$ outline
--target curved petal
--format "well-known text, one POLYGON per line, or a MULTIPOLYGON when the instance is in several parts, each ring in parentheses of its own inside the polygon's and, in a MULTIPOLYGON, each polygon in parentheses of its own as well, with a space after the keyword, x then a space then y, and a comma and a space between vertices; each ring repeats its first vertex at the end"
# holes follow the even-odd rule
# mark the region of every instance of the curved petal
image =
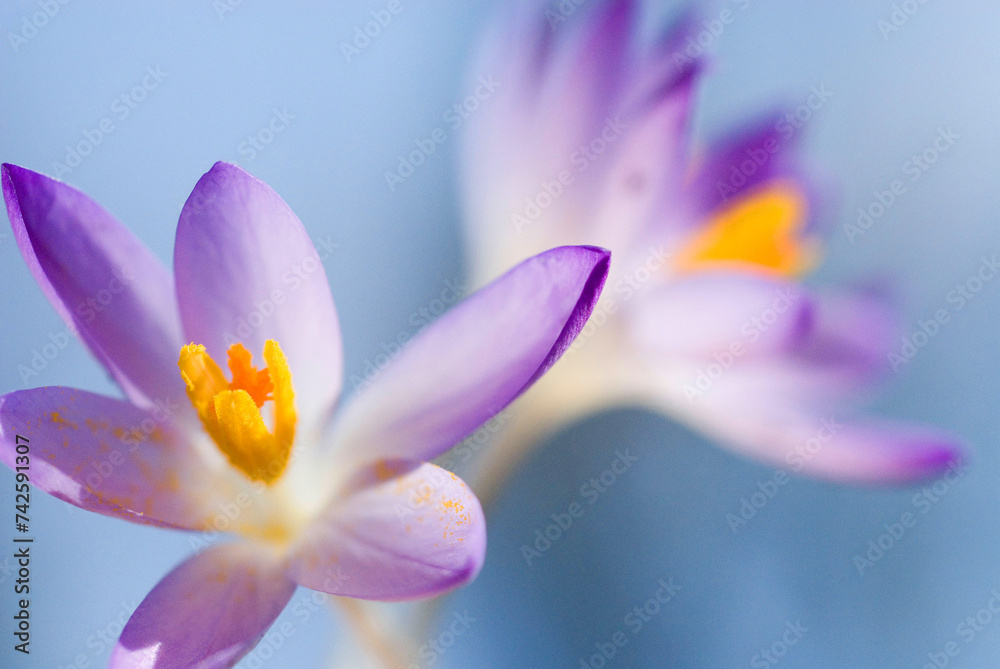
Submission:
POLYGON ((813 476, 840 481, 875 483, 903 483, 937 476, 949 468, 958 466, 962 459, 962 448, 958 438, 923 426, 889 423, 851 423, 840 426, 832 419, 814 421, 809 432, 789 431, 785 440, 788 447, 784 457, 784 465, 813 476))
POLYGON ((346 494, 340 496, 303 531, 301 543, 292 549, 289 574, 299 584, 329 593, 367 599, 394 601, 434 595, 471 581, 483 565, 486 542, 485 519, 479 502, 463 481, 453 474, 434 465, 397 460, 381 462, 361 472, 351 483, 346 494))
POLYGON ((334 443, 349 458, 368 462, 385 458, 428 460, 448 449, 516 398, 562 355, 585 324, 601 292, 609 266, 610 252, 592 247, 560 247, 530 258, 459 304, 422 332, 381 374, 346 407, 335 428, 334 443))
POLYGON ((779 467, 818 478, 855 483, 903 483, 935 476, 962 461, 962 446, 955 437, 917 425, 858 423, 841 423, 842 418, 832 415, 797 413, 786 406, 774 411, 754 411, 736 404, 706 398, 703 404, 694 410, 695 422, 707 432, 723 440, 732 450, 779 467))
POLYGON ((630 315, 633 335, 638 343, 657 355, 708 359, 715 356, 753 357, 794 351, 814 333, 816 325, 816 302, 804 287, 795 283, 748 274, 713 273, 674 280, 640 295, 640 301, 630 315))
POLYGON ((463 203, 476 261, 475 285, 481 285, 513 263, 541 250, 563 244, 600 243, 581 222, 587 220, 622 130, 620 92, 627 83, 636 5, 635 0, 613 0, 594 7, 583 7, 570 19, 531 3, 504 11, 506 15, 497 18, 470 72, 469 90, 489 93, 478 111, 462 124, 462 151, 463 203))
POLYGON ((163 264, 110 214, 82 192, 53 179, 14 165, 4 164, 0 170, 5 201, 20 251, 46 296, 66 322, 77 330, 85 343, 133 402, 146 406, 184 396, 184 386, 177 371, 176 358, 183 343, 172 279, 163 264))
POLYGON ((593 233, 597 241, 614 249, 633 248, 645 232, 645 239, 663 239, 663 231, 690 226, 696 214, 683 190, 688 159, 689 127, 694 88, 700 68, 692 67, 658 92, 657 96, 634 111, 625 124, 618 154, 613 158, 604 183, 599 186, 600 197, 594 212, 593 233))
POLYGON ((555 41, 552 58, 540 81, 537 114, 535 118, 536 137, 543 142, 554 170, 565 167, 581 146, 599 137, 608 117, 624 113, 619 98, 628 77, 636 10, 636 0, 610 0, 597 6, 585 8, 574 26, 554 27, 555 41))
POLYGON ((143 601, 127 623, 112 654, 109 667, 113 669, 221 669, 232 667, 256 645, 290 600, 296 585, 285 577, 280 562, 264 549, 245 544, 229 544, 208 549, 185 561, 164 578, 143 601))
POLYGON ((0 460, 14 471, 18 463, 16 445, 27 439, 30 443, 30 480, 32 484, 60 499, 90 511, 138 523, 189 529, 205 529, 214 497, 222 498, 224 488, 174 427, 167 412, 143 410, 123 401, 69 388, 48 387, 14 392, 0 397, 0 460))
POLYGON ((652 404, 677 419, 717 439, 732 450, 755 459, 815 477, 847 482, 903 482, 932 476, 961 460, 962 448, 957 438, 923 426, 846 422, 845 415, 853 408, 845 406, 869 380, 858 380, 871 374, 868 364, 848 354, 841 359, 804 361, 791 356, 775 360, 759 359, 725 368, 719 363, 692 365, 682 373, 675 364, 672 374, 662 367, 651 371, 650 382, 653 387, 650 397, 652 404))
POLYGON ((213 359, 223 360, 229 345, 241 341, 258 360, 267 339, 277 340, 286 354, 292 373, 301 420, 309 426, 324 418, 336 402, 342 383, 342 353, 339 326, 326 274, 316 250, 298 218, 272 189, 235 165, 219 162, 199 180, 181 213, 175 248, 175 277, 185 338, 206 347, 213 359))
POLYGON ((710 213, 731 200, 751 191, 758 186, 782 176, 788 176, 793 167, 796 146, 793 136, 781 130, 786 127, 794 132, 794 128, 781 120, 778 113, 766 115, 716 142, 710 149, 696 179, 692 185, 692 190, 706 213, 710 213))

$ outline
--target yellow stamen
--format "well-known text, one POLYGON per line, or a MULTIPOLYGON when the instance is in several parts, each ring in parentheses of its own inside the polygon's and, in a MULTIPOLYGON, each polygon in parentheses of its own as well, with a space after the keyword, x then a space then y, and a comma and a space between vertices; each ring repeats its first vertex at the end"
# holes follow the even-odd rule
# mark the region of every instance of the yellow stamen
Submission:
POLYGON ((240 344, 235 344, 228 349, 228 363, 234 380, 227 382, 220 368, 201 345, 191 344, 182 348, 178 365, 187 388, 187 393, 206 430, 229 461, 253 480, 259 480, 269 484, 278 479, 286 468, 294 439, 297 419, 291 375, 284 354, 276 341, 269 340, 265 343, 264 356, 267 367, 258 371, 252 364, 252 355, 240 344), (270 432, 259 409, 268 401, 274 401, 274 430, 270 432))
POLYGON ((231 390, 241 389, 246 391, 254 401, 257 407, 261 407, 267 400, 271 399, 270 394, 273 388, 270 374, 268 368, 258 371, 252 364, 252 354, 240 343, 235 343, 228 349, 228 365, 234 381, 228 384, 231 390))
POLYGON ((705 228, 693 238, 679 256, 677 267, 680 271, 694 271, 724 267, 755 270, 785 276, 797 275, 807 271, 815 265, 818 255, 818 247, 815 241, 804 236, 807 208, 806 198, 797 185, 790 182, 778 182, 748 195, 718 212, 705 228))

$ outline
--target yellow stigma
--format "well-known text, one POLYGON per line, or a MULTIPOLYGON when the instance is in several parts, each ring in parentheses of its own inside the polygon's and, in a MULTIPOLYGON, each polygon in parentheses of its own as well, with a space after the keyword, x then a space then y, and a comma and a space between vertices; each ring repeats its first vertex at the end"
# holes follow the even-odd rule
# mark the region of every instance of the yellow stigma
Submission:
POLYGON ((297 418, 290 372, 284 355, 276 340, 267 340, 264 349, 265 369, 257 370, 252 364, 252 355, 241 343, 234 344, 228 350, 228 365, 233 378, 231 382, 226 380, 221 370, 202 345, 188 344, 180 351, 179 367, 187 388, 187 393, 207 432, 233 465, 252 479, 270 484, 279 478, 286 468, 294 439, 297 418), (259 409, 270 400, 274 406, 274 430, 270 432, 259 409))
POLYGON ((679 256, 677 268, 681 271, 692 271, 723 268, 750 269, 785 276, 800 275, 815 266, 818 255, 818 247, 815 241, 804 236, 807 208, 806 198, 796 184, 789 182, 778 182, 745 196, 718 212, 702 231, 696 234, 679 256))

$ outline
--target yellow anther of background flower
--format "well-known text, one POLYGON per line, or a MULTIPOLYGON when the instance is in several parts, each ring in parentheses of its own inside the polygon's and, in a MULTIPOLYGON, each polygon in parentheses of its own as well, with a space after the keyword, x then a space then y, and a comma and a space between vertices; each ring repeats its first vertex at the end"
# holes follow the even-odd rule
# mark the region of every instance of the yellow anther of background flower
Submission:
POLYGON ((682 271, 694 271, 726 267, 755 270, 785 276, 792 276, 804 273, 815 265, 818 254, 817 244, 805 236, 805 225, 808 207, 806 198, 798 186, 790 182, 781 182, 751 193, 718 212, 702 231, 696 234, 679 256, 677 268, 682 271))

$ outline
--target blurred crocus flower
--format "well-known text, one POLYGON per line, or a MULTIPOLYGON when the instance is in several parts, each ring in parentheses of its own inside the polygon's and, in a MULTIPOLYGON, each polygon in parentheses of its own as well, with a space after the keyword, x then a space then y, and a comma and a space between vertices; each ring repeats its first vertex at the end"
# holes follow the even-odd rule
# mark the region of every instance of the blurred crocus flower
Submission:
POLYGON ((373 600, 402 600, 430 596, 472 580, 482 565, 485 548, 484 518, 478 500, 457 476, 428 463, 524 391, 567 349, 597 301, 609 264, 608 252, 591 247, 556 248, 526 260, 427 327, 376 381, 330 420, 342 385, 342 356, 338 320, 323 267, 300 221, 274 191, 236 166, 219 162, 199 181, 180 214, 172 275, 129 231, 86 195, 53 179, 10 164, 2 167, 3 192, 20 250, 45 294, 121 387, 125 400, 58 386, 19 391, 0 397, 0 456, 19 478, 80 508, 138 523, 188 530, 228 529, 239 540, 205 549, 181 564, 155 587, 130 619, 112 655, 111 667, 231 667, 252 648, 300 585, 333 594, 373 600), (226 359, 230 375, 216 362, 226 359))
MULTIPOLYGON (((685 18, 653 44, 639 43, 632 0, 611 0, 556 20, 535 2, 520 3, 488 38, 473 73, 494 75, 500 88, 466 123, 463 149, 464 205, 475 272, 480 283, 504 265, 554 244, 593 243, 612 249, 616 258, 608 286, 591 320, 559 367, 506 415, 505 446, 492 450, 483 476, 495 483, 529 445, 580 415, 611 406, 642 405, 658 410, 753 458, 823 478, 860 482, 902 481, 936 474, 959 458, 959 446, 952 437, 920 426, 849 418, 855 404, 882 375, 895 323, 884 305, 870 295, 825 292, 801 284, 802 276, 817 265, 821 249, 819 189, 807 179, 792 146, 802 122, 786 114, 755 123, 703 150, 693 151, 689 136, 694 94, 704 69, 694 37, 703 26, 685 18)), ((829 92, 817 87, 808 94, 815 109, 829 92)))

